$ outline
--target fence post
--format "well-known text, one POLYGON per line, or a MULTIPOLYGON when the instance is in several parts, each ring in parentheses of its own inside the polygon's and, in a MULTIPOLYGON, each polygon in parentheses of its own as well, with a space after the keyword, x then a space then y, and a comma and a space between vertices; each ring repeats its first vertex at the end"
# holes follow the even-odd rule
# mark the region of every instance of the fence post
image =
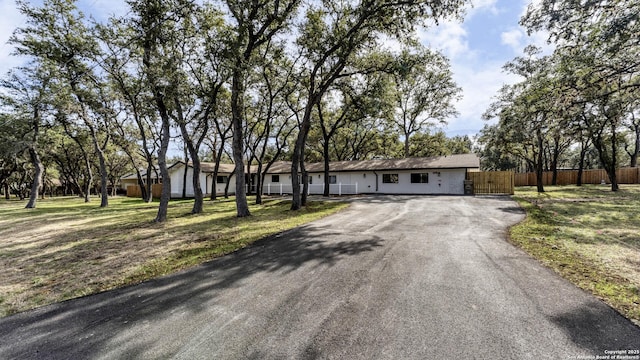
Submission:
POLYGON ((280 183, 280 195, 284 194, 283 193, 283 185, 284 184, 280 183))
POLYGON ((339 196, 341 196, 341 191, 342 183, 339 183, 339 196))
POLYGON ((270 195, 270 182, 267 186, 268 189, 267 194, 270 195))
POLYGON ((356 181, 355 186, 355 194, 358 194, 358 184, 356 181))

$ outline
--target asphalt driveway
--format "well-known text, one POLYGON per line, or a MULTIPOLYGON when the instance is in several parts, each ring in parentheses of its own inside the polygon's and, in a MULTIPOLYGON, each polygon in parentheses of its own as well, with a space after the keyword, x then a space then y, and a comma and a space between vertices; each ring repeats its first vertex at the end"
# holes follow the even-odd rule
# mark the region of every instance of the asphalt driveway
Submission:
POLYGON ((71 301, 0 319, 0 359, 142 358, 219 359, 343 358, 348 359, 497 359, 584 358, 616 351, 640 350, 640 330, 609 307, 554 274, 505 241, 506 228, 524 218, 516 203, 504 197, 417 197, 383 196, 357 199, 348 210, 281 235, 194 269, 136 286, 71 301))

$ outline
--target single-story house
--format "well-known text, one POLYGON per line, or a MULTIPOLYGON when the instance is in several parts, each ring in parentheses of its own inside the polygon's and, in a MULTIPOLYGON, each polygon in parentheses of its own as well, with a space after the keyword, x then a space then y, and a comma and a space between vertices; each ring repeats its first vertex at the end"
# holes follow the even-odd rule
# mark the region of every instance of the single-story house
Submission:
MULTIPOLYGON (((331 162, 329 176, 330 194, 357 194, 361 193, 376 194, 464 194, 464 183, 467 171, 479 171, 479 157, 474 154, 462 154, 437 157, 331 162)), ((264 181, 264 186, 263 190, 265 194, 291 193, 291 164, 287 162, 278 162, 270 169, 264 181)), ((324 190, 324 163, 312 163, 304 165, 309 175, 309 194, 322 194, 324 190)))
MULTIPOLYGON (((216 193, 220 195, 224 193, 228 178, 231 177, 229 191, 230 195, 235 193, 235 179, 232 174, 235 166, 234 164, 219 164, 217 178, 213 179, 215 163, 211 162, 201 162, 201 168, 200 181, 203 194, 210 195, 214 182, 215 184, 216 193)), ((179 161, 168 167, 171 181, 171 198, 181 198, 185 176, 185 162, 179 161)), ((194 193, 192 180, 193 172, 193 168, 190 162, 186 168, 186 186, 185 193, 187 197, 193 197, 194 193)), ((121 178, 121 188, 125 190, 131 186, 138 186, 138 181, 136 173, 132 173, 121 178)), ((163 182, 158 170, 152 174, 152 184, 159 184, 163 182)), ((141 170, 143 180, 146 180, 146 170, 141 170)), ((252 165, 252 171, 256 171, 256 167, 252 165)))
MULTIPOLYGON (((464 183, 467 171, 479 171, 479 158, 474 153, 457 155, 423 158, 416 158, 331 162, 329 175, 330 193, 338 195, 353 194, 464 194, 464 183)), ((200 180, 203 193, 209 195, 214 184, 217 194, 223 194, 228 179, 230 181, 229 194, 235 194, 235 179, 233 175, 234 164, 220 164, 217 178, 213 180, 214 163, 202 162, 200 180)), ((291 172, 291 162, 279 161, 271 166, 264 179, 263 194, 288 194, 292 193, 291 172)), ((171 197, 182 198, 185 165, 187 169, 186 196, 190 198, 194 194, 192 182, 193 167, 183 162, 177 162, 169 167, 171 179, 171 197)), ((324 163, 308 163, 305 167, 309 175, 309 194, 324 194, 324 163)), ((253 175, 257 170, 257 166, 250 166, 253 175)), ((133 174, 133 185, 137 183, 133 174)), ((123 178, 124 185, 128 179, 123 178)))

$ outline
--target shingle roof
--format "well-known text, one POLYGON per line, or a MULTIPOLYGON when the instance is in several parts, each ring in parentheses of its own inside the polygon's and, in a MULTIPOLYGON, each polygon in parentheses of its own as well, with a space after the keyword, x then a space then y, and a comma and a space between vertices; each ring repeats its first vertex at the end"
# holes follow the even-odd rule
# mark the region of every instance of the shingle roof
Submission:
MULTIPOLYGON (((235 164, 220 163, 218 171, 219 174, 231 174, 235 168, 235 164)), ((201 162, 201 173, 213 173, 215 168, 215 162, 201 162)), ((179 165, 184 164, 184 161, 179 161, 169 166, 169 170, 179 165)), ((257 171, 257 166, 253 165, 252 164, 251 169, 252 173, 257 171)), ((192 164, 190 161, 188 166, 192 168, 192 164)), ((246 172, 246 165, 245 170, 246 172)))
MULTIPOLYGON (((472 154, 460 154, 456 155, 422 158, 386 159, 356 161, 338 161, 330 162, 330 170, 347 172, 350 171, 373 171, 396 170, 429 169, 477 168, 480 166, 478 155, 472 154)), ((289 173, 291 170, 291 162, 281 161, 273 164, 268 173, 275 174, 289 173)), ((308 172, 322 172, 324 169, 324 162, 306 164, 305 167, 308 172)))
MULTIPOLYGON (((396 170, 429 169, 477 168, 479 168, 479 159, 477 155, 473 154, 460 154, 456 155, 422 158, 384 159, 356 161, 338 161, 330 162, 330 170, 347 172, 352 171, 373 171, 396 170)), ((283 174, 290 173, 291 169, 291 162, 287 161, 276 161, 270 168, 268 174, 283 174)), ((323 162, 305 164, 305 167, 308 172, 322 172, 324 168, 323 162)), ((233 172, 234 168, 234 164, 224 164, 220 163, 219 170, 219 174, 229 174, 233 172)), ((213 162, 201 162, 201 169, 203 173, 213 173, 215 165, 213 162)), ((251 171, 255 173, 258 167, 252 164, 251 171)), ((178 162, 169 167, 171 168, 182 163, 178 162)))

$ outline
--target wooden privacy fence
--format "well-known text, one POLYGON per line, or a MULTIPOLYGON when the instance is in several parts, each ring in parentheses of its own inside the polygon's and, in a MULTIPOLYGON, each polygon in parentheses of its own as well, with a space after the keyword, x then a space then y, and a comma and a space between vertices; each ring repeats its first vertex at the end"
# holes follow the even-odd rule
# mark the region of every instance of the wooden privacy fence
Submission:
MULTIPOLYGON (((636 184, 640 183, 640 168, 621 168, 616 171, 616 176, 619 184, 636 184)), ((600 184, 603 180, 607 183, 610 183, 610 180, 604 169, 583 170, 582 181, 583 184, 600 184)), ((558 170, 557 185, 573 185, 577 183, 578 170, 558 170)), ((535 173, 519 173, 515 174, 515 186, 536 186, 537 184, 535 173)), ((551 185, 552 181, 553 173, 546 170, 543 174, 543 185, 551 185)))
POLYGON ((489 172, 467 172, 467 180, 473 181, 473 188, 474 194, 507 194, 514 195, 514 172, 510 171, 493 171, 489 172))
MULTIPOLYGON (((142 195, 141 189, 140 186, 128 186, 127 189, 127 197, 141 197, 142 195)), ((152 194, 154 198, 160 198, 162 190, 162 184, 152 184, 152 194)))

